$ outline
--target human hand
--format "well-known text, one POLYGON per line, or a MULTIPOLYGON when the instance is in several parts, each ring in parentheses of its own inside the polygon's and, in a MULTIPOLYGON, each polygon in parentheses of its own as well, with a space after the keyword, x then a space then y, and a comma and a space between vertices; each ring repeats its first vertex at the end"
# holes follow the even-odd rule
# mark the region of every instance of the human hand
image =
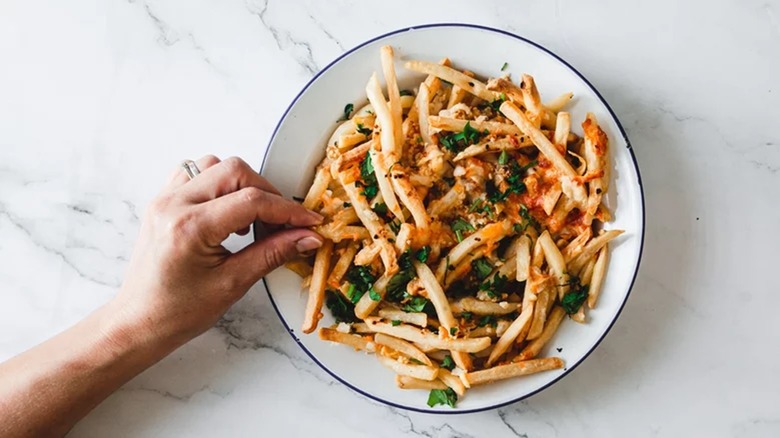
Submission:
POLYGON ((232 158, 221 161, 213 156, 207 156, 196 162, 202 173, 190 181, 184 170, 176 171, 167 185, 152 203, 144 218, 139 238, 131 259, 124 283, 112 307, 122 309, 123 317, 159 337, 180 344, 212 327, 229 307, 239 299, 263 276, 299 254, 313 250, 322 245, 322 238, 306 227, 321 223, 322 217, 292 201, 282 198, 276 189, 241 159, 232 158), (271 233, 234 254, 220 244, 233 232, 246 234, 254 220, 267 224, 271 233))

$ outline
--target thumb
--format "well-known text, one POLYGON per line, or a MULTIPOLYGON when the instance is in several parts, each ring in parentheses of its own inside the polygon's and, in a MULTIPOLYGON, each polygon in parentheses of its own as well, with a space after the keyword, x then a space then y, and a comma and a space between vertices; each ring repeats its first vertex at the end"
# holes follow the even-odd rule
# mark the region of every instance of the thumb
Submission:
POLYGON ((323 238, 311 230, 303 228, 297 228, 278 231, 264 237, 231 256, 230 269, 240 283, 251 285, 255 283, 261 278, 290 260, 302 254, 319 248, 323 243, 323 238))

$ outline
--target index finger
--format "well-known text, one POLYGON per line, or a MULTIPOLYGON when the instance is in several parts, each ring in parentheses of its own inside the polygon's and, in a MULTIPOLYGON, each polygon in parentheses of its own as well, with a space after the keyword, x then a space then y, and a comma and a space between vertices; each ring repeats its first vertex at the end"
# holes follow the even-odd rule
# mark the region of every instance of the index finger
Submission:
POLYGON ((208 243, 212 245, 218 245, 232 233, 247 227, 257 220, 267 224, 288 225, 296 227, 306 227, 316 225, 323 221, 323 217, 293 201, 285 199, 276 194, 267 192, 255 187, 247 187, 240 190, 201 204, 204 210, 203 217, 208 243))
POLYGON ((273 194, 280 195, 282 194, 269 182, 252 169, 243 159, 232 157, 210 167, 178 189, 185 197, 196 203, 206 202, 248 187, 254 187, 273 194))

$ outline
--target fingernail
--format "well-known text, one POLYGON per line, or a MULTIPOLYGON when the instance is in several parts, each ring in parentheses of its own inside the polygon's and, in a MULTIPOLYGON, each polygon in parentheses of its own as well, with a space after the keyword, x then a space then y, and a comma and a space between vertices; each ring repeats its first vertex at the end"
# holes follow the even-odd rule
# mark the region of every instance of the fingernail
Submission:
POLYGON ((308 211, 309 215, 312 219, 314 222, 318 224, 323 222, 324 221, 324 217, 321 215, 313 211, 308 211))
POLYGON ((304 253, 308 251, 314 250, 322 246, 322 241, 316 238, 308 236, 310 237, 305 237, 301 239, 296 242, 296 250, 300 253, 304 253))

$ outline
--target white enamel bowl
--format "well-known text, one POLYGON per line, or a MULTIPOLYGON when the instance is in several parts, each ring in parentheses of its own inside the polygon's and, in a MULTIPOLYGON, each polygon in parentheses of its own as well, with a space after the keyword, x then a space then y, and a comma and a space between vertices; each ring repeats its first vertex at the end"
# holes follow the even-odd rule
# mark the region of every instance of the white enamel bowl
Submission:
MULTIPOLYGON (((307 295, 300 287, 300 278, 285 269, 280 269, 265 277, 266 287, 280 318, 294 338, 310 357, 338 380, 361 394, 386 404, 411 410, 440 413, 464 413, 494 408, 523 399, 555 383, 585 359, 604 337, 617 318, 626 301, 638 270, 644 235, 644 204, 639 171, 627 137, 609 106, 584 77, 562 60, 537 44, 506 32, 472 25, 442 24, 403 29, 371 40, 347 52, 324 69, 307 84, 290 106, 279 123, 271 140, 261 173, 287 196, 304 196, 312 180, 314 168, 324 155, 324 145, 336 126, 345 104, 352 102, 357 109, 366 102, 364 87, 372 72, 381 72, 379 48, 387 44, 394 46, 398 58, 437 61, 447 56, 458 66, 471 70, 483 77, 498 76, 505 61, 514 79, 524 72, 534 76, 544 101, 571 90, 576 99, 568 109, 571 113, 573 129, 581 134, 580 124, 587 112, 593 112, 609 137, 612 169, 608 203, 616 219, 606 227, 627 230, 612 246, 607 277, 596 309, 588 312, 589 321, 585 325, 566 320, 540 356, 557 355, 564 359, 567 367, 471 389, 455 408, 445 407, 427 408, 425 391, 401 390, 395 386, 393 373, 371 356, 356 352, 342 345, 335 345, 319 340, 316 334, 304 335, 300 331, 307 295)), ((421 81, 421 75, 406 71, 399 62, 397 68, 401 88, 410 88, 421 81)), ((321 325, 328 326, 334 321, 326 308, 321 325)))

